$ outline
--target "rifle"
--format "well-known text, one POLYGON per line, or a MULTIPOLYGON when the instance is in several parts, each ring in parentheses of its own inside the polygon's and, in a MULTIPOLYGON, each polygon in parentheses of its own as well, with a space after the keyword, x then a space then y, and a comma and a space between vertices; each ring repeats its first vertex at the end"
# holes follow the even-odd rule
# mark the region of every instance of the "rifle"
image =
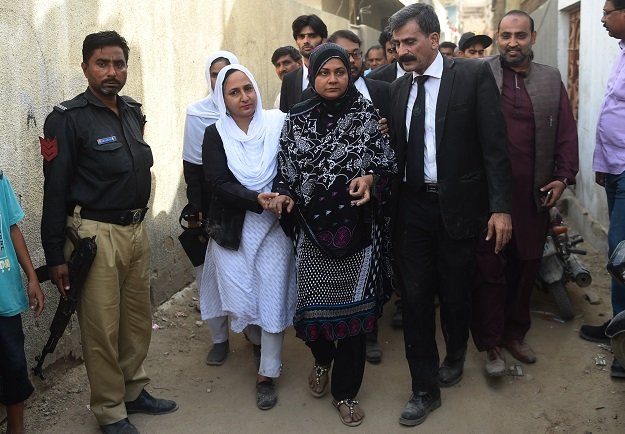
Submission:
MULTIPOLYGON (((43 380, 45 379, 42 368, 46 356, 54 351, 68 324, 72 315, 75 311, 89 271, 96 255, 97 250, 97 246, 95 242, 95 236, 86 238, 81 238, 73 227, 66 227, 65 234, 75 247, 68 262, 68 267, 70 287, 66 297, 61 297, 52 322, 50 326, 50 336, 40 355, 36 357, 37 365, 32 371, 43 380)), ((49 271, 48 266, 42 266, 36 269, 36 273, 39 280, 42 283, 49 279, 49 271)))

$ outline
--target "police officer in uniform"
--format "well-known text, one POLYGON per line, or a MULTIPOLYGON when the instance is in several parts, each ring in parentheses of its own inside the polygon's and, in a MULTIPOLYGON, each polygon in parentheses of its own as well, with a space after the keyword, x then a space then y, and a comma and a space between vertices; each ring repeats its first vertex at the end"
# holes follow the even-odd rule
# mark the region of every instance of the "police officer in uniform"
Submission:
POLYGON ((104 433, 139 433, 126 416, 133 413, 163 414, 177 410, 175 401, 154 398, 143 388, 150 382, 143 368, 151 336, 151 305, 149 287, 150 252, 146 229, 142 222, 146 214, 151 187, 150 167, 154 164, 151 149, 143 138, 144 117, 139 103, 126 96, 118 96, 126 81, 129 48, 124 38, 112 30, 88 35, 84 40, 82 69, 88 82, 87 90, 73 99, 56 105, 46 120, 41 144, 45 178, 41 238, 52 281, 63 296, 69 288, 67 258, 73 247, 64 237, 65 226, 73 226, 81 237, 96 236, 97 254, 89 274, 77 309, 85 362, 91 390, 90 407, 104 433))

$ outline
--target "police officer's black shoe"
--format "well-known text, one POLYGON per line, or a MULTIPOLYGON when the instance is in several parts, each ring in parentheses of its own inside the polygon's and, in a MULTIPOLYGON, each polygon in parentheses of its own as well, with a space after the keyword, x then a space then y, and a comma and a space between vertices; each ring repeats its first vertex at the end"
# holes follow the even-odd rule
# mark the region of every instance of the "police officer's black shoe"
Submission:
POLYGON ((165 414, 173 412, 177 410, 178 406, 175 401, 156 398, 152 396, 146 391, 142 390, 139 396, 136 400, 125 403, 127 412, 129 414, 142 413, 154 415, 165 414))
POLYGON ((105 434, 139 434, 138 430, 135 426, 131 424, 128 417, 117 422, 110 424, 100 426, 101 431, 105 434))

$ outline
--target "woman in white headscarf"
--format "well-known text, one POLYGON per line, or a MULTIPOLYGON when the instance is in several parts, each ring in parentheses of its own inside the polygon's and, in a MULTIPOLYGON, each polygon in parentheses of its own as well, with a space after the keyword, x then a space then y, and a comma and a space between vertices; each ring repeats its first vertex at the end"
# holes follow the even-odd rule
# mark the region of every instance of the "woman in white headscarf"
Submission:
POLYGON ((219 120, 206 129, 203 144, 204 175, 210 184, 212 196, 208 214, 207 230, 211 239, 206 253, 204 273, 200 294, 203 306, 208 306, 207 318, 229 315, 231 328, 236 332, 244 332, 253 343, 261 346, 260 362, 256 382, 258 408, 265 410, 272 408, 278 400, 273 379, 281 374, 281 354, 284 330, 292 324, 296 301, 294 256, 292 243, 282 230, 276 216, 265 209, 276 194, 271 193, 272 182, 277 172, 277 158, 279 139, 285 116, 280 110, 263 110, 258 87, 251 73, 242 65, 230 65, 220 70, 215 88, 214 100, 219 109, 219 120))
MULTIPOLYGON (((204 181, 202 165, 202 143, 206 127, 215 123, 219 118, 219 112, 213 97, 213 92, 217 76, 220 70, 230 64, 238 64, 238 58, 229 51, 216 51, 207 58, 205 69, 205 74, 209 89, 208 96, 188 106, 185 124, 183 147, 183 170, 187 188, 188 203, 182 211, 182 217, 189 222, 189 226, 197 226, 208 208, 210 201, 210 190, 204 181)), ((224 363, 229 351, 228 326, 226 315, 221 317, 206 319, 213 344, 205 360, 208 365, 220 365, 224 363)), ((201 286, 203 265, 195 267, 197 286, 201 286)))

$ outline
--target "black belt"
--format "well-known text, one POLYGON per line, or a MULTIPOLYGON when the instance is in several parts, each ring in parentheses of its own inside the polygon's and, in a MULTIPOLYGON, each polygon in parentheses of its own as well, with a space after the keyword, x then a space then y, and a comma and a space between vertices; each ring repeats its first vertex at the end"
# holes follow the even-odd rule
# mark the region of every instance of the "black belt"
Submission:
POLYGON ((95 210, 81 209, 80 214, 82 218, 107 223, 125 226, 133 224, 137 224, 143 221, 148 210, 147 206, 146 208, 131 210, 95 210))
POLYGON ((424 183, 423 187, 423 191, 427 193, 433 193, 438 194, 439 192, 439 188, 438 184, 434 183, 424 183))

